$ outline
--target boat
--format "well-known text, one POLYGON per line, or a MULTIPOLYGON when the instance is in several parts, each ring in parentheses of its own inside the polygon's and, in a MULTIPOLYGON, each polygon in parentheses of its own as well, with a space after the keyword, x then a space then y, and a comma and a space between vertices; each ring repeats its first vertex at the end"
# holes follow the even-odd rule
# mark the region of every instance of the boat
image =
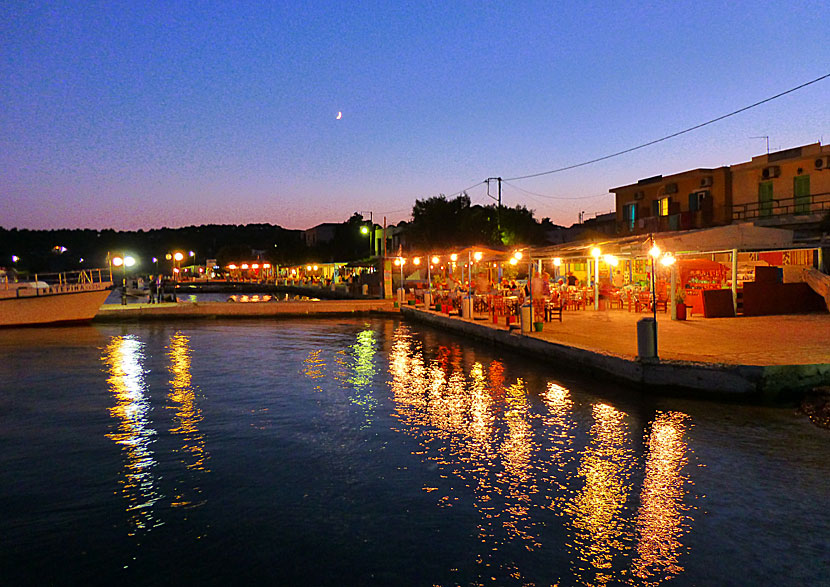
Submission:
POLYGON ((113 284, 108 269, 98 269, 35 276, 32 281, 10 281, 8 277, 0 282, 0 327, 76 324, 92 321, 109 294, 113 284))

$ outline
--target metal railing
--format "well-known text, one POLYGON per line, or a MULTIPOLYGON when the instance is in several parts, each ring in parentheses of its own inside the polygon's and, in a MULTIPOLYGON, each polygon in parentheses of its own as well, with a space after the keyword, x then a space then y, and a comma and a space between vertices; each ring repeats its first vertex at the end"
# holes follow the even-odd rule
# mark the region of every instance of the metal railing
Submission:
POLYGON ((732 221, 739 221, 788 216, 793 216, 817 214, 822 214, 830 212, 830 191, 807 196, 784 198, 774 198, 768 201, 756 201, 743 204, 732 205, 732 221))
POLYGON ((112 285, 112 279, 109 269, 91 269, 54 273, 35 273, 28 276, 18 276, 16 280, 10 279, 8 275, 4 276, 0 290, 4 292, 12 292, 15 297, 45 295, 105 289, 112 285))

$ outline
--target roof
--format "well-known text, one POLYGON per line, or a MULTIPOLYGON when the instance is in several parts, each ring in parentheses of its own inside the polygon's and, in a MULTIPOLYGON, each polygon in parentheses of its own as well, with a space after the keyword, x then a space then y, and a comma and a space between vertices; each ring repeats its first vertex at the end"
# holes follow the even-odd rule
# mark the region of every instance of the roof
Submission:
MULTIPOLYGON (((696 230, 655 233, 653 238, 660 248, 675 254, 708 253, 733 250, 746 251, 778 250, 802 247, 793 244, 793 230, 762 227, 749 223, 743 223, 696 230)), ((571 242, 553 246, 530 249, 525 253, 532 258, 558 257, 567 258, 586 258, 594 247, 599 247, 603 254, 640 257, 645 256, 651 245, 651 235, 642 234, 617 238, 609 238, 601 240, 571 242)))

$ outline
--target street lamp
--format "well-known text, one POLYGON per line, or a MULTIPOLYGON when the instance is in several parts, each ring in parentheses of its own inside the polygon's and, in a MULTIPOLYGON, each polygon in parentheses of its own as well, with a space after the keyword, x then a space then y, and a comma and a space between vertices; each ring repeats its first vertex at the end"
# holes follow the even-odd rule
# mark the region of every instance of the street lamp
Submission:
POLYGON ((651 234, 650 238, 652 246, 649 251, 649 255, 651 260, 651 298, 653 314, 653 354, 655 359, 658 359, 657 322, 656 297, 656 282, 655 267, 654 260, 660 256, 661 252, 660 248, 657 246, 654 240, 653 234, 651 234))
POLYGON ((369 256, 371 257, 375 255, 374 231, 373 212, 371 211, 360 211, 361 217, 364 212, 369 212, 369 226, 365 225, 361 226, 361 233, 369 236, 369 256))
POLYGON ((599 273, 598 269, 599 259, 601 255, 601 251, 599 247, 595 247, 591 250, 591 254, 594 258, 594 309, 598 310, 599 306, 598 301, 598 281, 599 273))
POLYGON ((127 302, 126 284, 127 268, 135 265, 136 261, 134 257, 125 254, 124 256, 116 256, 111 259, 112 266, 117 267, 121 267, 123 272, 122 275, 122 287, 121 304, 126 306, 127 302))

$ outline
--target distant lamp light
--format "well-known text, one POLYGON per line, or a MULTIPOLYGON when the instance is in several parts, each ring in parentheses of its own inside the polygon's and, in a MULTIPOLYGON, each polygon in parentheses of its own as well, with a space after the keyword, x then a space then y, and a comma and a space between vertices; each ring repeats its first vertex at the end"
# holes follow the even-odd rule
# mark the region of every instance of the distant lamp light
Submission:
POLYGON ((361 233, 365 235, 369 233, 369 231, 368 227, 364 225, 365 226, 361 226, 361 230, 360 228, 361 233))
POLYGON ((473 259, 477 262, 481 260, 483 255, 481 254, 483 253, 476 251, 473 255, 473 259))
POLYGON ((519 260, 515 257, 511 257, 509 261, 509 264, 514 266, 517 265, 518 261, 519 260))
POLYGON ((562 260, 561 258, 557 257, 555 258, 553 258, 553 262, 554 266, 558 267, 561 266, 562 260))
POLYGON ((261 266, 265 269, 268 269, 272 266, 268 263, 265 263, 261 266))
POLYGON ((195 256, 195 252, 191 250, 190 252, 189 250, 189 255, 190 257, 194 257, 195 256))
POLYGON ((453 262, 457 261, 457 254, 454 253, 450 255, 450 260, 453 262))
POLYGON ((118 267, 122 266, 124 263, 124 259, 121 257, 117 256, 112 258, 111 262, 113 266, 118 267))
POLYGON ((173 259, 173 258, 172 254, 169 253, 165 255, 165 259, 169 261, 173 259))
POLYGON ((599 258, 601 255, 601 251, 599 247, 595 247, 591 249, 591 256, 595 258, 599 258))
POLYGON ((436 264, 436 265, 440 262, 440 258, 437 256, 433 256, 431 262, 432 260, 432 264, 436 264))
POLYGON ((607 254, 603 256, 605 263, 610 266, 614 267, 618 266, 619 262, 618 258, 616 256, 609 254, 607 254))
POLYGON ((79 263, 84 263, 84 259, 82 256, 79 260, 79 263))
POLYGON ((12 255, 11 258, 12 262, 15 263, 19 261, 19 257, 16 255, 12 255))
POLYGON ((312 270, 312 266, 311 265, 307 265, 306 267, 306 271, 310 271, 312 270))
POLYGON ((394 261, 394 265, 396 266, 400 266, 402 263, 400 258, 396 258, 394 261))
MULTIPOLYGON (((523 254, 522 251, 515 251, 513 255, 513 258, 517 260, 516 261, 520 260, 523 258, 523 254)), ((516 263, 512 263, 510 264, 514 264, 516 263)))
POLYGON ((661 257, 660 262, 665 266, 669 266, 673 265, 676 261, 676 258, 670 253, 666 253, 661 257))
POLYGON ((237 269, 237 266, 234 264, 229 264, 228 267, 229 270, 233 270, 237 269))
POLYGON ((255 269, 259 269, 259 264, 255 264, 257 263, 251 265, 251 268, 257 270, 255 269))
POLYGON ((176 261, 180 261, 183 260, 184 256, 184 254, 180 252, 175 252, 177 253, 174 253, 173 257, 176 261))
POLYGON ((247 270, 249 267, 250 266, 246 263, 244 263, 240 265, 242 270, 247 270))
POLYGON ((180 272, 179 268, 175 267, 177 268, 173 268, 173 272, 177 274, 180 272))
POLYGON ((414 257, 413 260, 413 264, 416 265, 420 265, 421 260, 420 257, 414 257))
POLYGON ((312 269, 314 270, 312 271, 316 271, 318 270, 318 266, 317 265, 313 265, 312 269))
POLYGON ((136 264, 136 260, 134 257, 130 256, 126 256, 123 261, 125 266, 127 267, 131 267, 135 265, 136 264))
POLYGON ((153 263, 157 263, 158 261, 159 260, 155 257, 152 257, 152 261, 153 263))
POLYGON ((652 258, 656 259, 660 256, 661 252, 661 250, 656 244, 649 249, 649 254, 652 258))

